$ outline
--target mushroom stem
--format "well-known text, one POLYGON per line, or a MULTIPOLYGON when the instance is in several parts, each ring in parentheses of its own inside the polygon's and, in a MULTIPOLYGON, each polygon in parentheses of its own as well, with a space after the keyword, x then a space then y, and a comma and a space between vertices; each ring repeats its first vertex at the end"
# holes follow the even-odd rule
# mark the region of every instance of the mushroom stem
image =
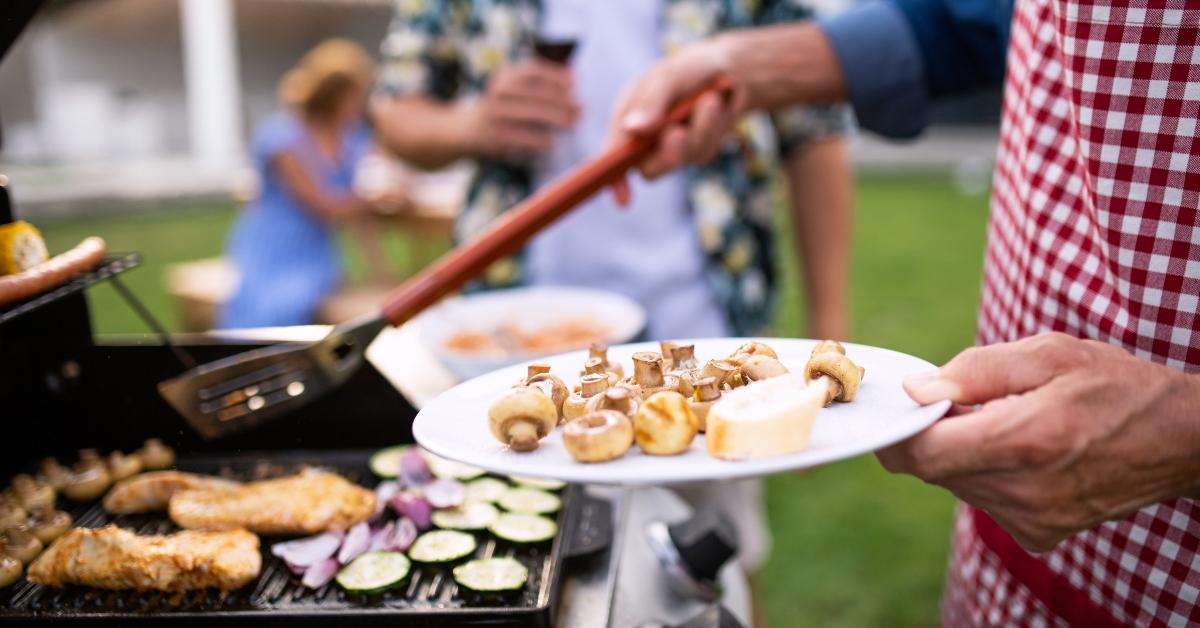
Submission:
POLYGON ((638 352, 633 355, 634 372, 633 377, 635 383, 644 388, 652 388, 664 386, 663 365, 663 359, 661 355, 653 352, 638 352))
POLYGON ((671 347, 670 352, 672 364, 674 369, 679 370, 693 369, 700 366, 695 356, 695 344, 686 344, 671 347))
POLYGON ((591 357, 585 362, 584 369, 584 374, 595 374, 606 375, 606 364, 601 358, 591 357))
POLYGON ((536 449, 539 438, 539 434, 536 418, 519 416, 511 419, 506 428, 509 438, 509 446, 516 451, 530 451, 536 449))
POLYGON ((538 375, 545 373, 550 373, 551 367, 546 364, 532 364, 527 367, 527 380, 531 379, 538 375))
POLYGON ((694 396, 697 401, 713 401, 721 397, 721 393, 716 379, 712 377, 706 377, 696 382, 694 396))
POLYGON ((811 381, 813 385, 823 386, 825 391, 825 397, 824 406, 829 406, 835 400, 843 394, 843 387, 839 381, 827 375, 822 375, 811 381))
POLYGON ((585 399, 603 393, 608 387, 608 381, 607 374, 589 374, 581 379, 581 394, 585 399))

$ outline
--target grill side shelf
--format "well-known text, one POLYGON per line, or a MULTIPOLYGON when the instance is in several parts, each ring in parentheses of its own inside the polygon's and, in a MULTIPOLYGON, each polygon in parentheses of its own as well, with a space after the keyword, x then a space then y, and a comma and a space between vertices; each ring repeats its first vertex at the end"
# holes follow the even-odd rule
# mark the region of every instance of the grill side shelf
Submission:
MULTIPOLYGON (((484 600, 461 594, 447 567, 415 566, 406 587, 370 597, 347 593, 333 582, 315 591, 303 587, 280 560, 270 554, 270 544, 281 539, 262 536, 263 567, 259 578, 240 590, 225 592, 212 590, 171 593, 97 590, 79 586, 58 590, 22 581, 0 592, 0 622, 15 621, 21 624, 42 620, 97 619, 189 620, 187 623, 228 621, 232 616, 247 620, 287 618, 291 627, 310 619, 312 625, 328 625, 329 620, 386 620, 389 626, 469 626, 551 626, 571 529, 581 522, 578 511, 589 504, 579 487, 569 486, 562 491, 563 507, 558 516, 560 532, 549 546, 515 546, 481 533, 476 557, 508 556, 519 560, 529 569, 530 581, 520 596, 505 600, 484 600)), ((367 486, 374 480, 365 463, 370 452, 277 452, 261 455, 250 453, 233 456, 180 457, 179 469, 247 480, 284 475, 306 465, 328 467, 354 482, 367 486)), ((73 509, 76 526, 95 527, 112 524, 146 534, 164 534, 177 530, 163 512, 140 515, 110 515, 97 502, 73 509)))

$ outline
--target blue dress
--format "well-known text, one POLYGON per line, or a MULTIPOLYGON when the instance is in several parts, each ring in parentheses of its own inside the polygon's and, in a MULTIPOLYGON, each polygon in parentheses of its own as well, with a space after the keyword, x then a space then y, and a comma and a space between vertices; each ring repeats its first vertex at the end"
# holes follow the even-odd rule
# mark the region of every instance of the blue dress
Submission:
POLYGON ((251 145, 252 156, 261 181, 260 196, 243 208, 234 225, 227 246, 226 255, 240 273, 240 282, 235 294, 221 311, 219 326, 226 328, 293 325, 310 323, 317 307, 337 289, 343 274, 333 226, 300 203, 283 184, 270 162, 279 154, 286 151, 296 156, 312 178, 334 194, 351 194, 355 168, 371 146, 370 134, 364 124, 353 127, 343 134, 338 158, 335 162, 321 153, 313 137, 300 119, 291 113, 278 113, 268 120, 257 130, 251 145))

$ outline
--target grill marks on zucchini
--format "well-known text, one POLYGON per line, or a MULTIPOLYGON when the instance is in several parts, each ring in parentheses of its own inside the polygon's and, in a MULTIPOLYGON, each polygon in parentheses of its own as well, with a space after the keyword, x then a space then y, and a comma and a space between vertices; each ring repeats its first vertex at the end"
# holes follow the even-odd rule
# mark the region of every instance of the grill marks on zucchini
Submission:
POLYGON ((376 551, 362 554, 342 568, 334 579, 344 589, 350 592, 365 594, 378 593, 403 585, 411 573, 411 563, 403 553, 388 551, 376 551))
POLYGON ((416 539, 408 551, 408 555, 413 561, 429 564, 443 564, 455 562, 474 554, 477 548, 476 538, 470 534, 454 530, 437 530, 424 533, 416 539))
POLYGON ((469 561, 454 568, 452 572, 453 577, 460 587, 479 593, 488 594, 510 593, 522 590, 528 581, 529 570, 520 562, 512 558, 487 558, 469 561))
POLYGON ((545 514, 557 512, 561 507, 561 500, 558 496, 542 490, 529 488, 512 488, 500 497, 497 503, 503 509, 510 512, 529 514, 545 514))
POLYGON ((558 530, 556 522, 546 517, 538 515, 518 513, 504 513, 499 516, 493 524, 489 527, 489 531, 498 538, 515 544, 527 544, 547 542, 554 538, 558 530))

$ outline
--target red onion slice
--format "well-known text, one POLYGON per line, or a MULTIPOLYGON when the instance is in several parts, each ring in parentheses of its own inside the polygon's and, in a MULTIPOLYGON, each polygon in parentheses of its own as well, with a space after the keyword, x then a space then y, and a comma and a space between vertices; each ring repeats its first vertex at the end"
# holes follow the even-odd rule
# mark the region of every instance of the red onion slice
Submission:
POLYGON ((410 492, 400 492, 393 497, 390 503, 392 507, 400 516, 410 518, 418 529, 424 530, 430 527, 431 523, 432 506, 425 497, 410 492))
POLYGON ((375 487, 375 510, 372 517, 374 519, 383 513, 388 503, 400 489, 399 483, 395 481, 384 481, 375 487))
POLYGON ((434 508, 449 508, 461 505, 465 499, 465 486, 460 482, 454 480, 438 479, 424 486, 423 491, 426 498, 434 508))
POLYGON ((395 526, 395 522, 388 522, 386 525, 372 530, 370 544, 367 551, 387 550, 391 549, 388 545, 395 526))
POLYGON ((397 522, 393 532, 388 541, 388 549, 395 551, 406 551, 418 535, 417 527, 411 519, 405 518, 401 518, 397 522))
POLYGON ((337 561, 344 565, 363 553, 368 550, 371 540, 371 535, 369 525, 365 522, 361 522, 351 527, 342 543, 341 548, 337 555, 337 561))
POLYGON ((340 565, 336 559, 331 558, 327 558, 308 567, 301 581, 303 585, 309 588, 316 589, 320 588, 329 583, 336 575, 340 568, 340 565))
POLYGON ((291 541, 276 543, 271 547, 271 553, 292 565, 300 567, 307 567, 334 555, 342 543, 343 537, 342 532, 329 532, 318 535, 291 541))
POLYGON ((428 483, 433 479, 433 475, 426 460, 416 447, 411 447, 402 454, 400 461, 399 480, 407 487, 418 487, 428 483))

